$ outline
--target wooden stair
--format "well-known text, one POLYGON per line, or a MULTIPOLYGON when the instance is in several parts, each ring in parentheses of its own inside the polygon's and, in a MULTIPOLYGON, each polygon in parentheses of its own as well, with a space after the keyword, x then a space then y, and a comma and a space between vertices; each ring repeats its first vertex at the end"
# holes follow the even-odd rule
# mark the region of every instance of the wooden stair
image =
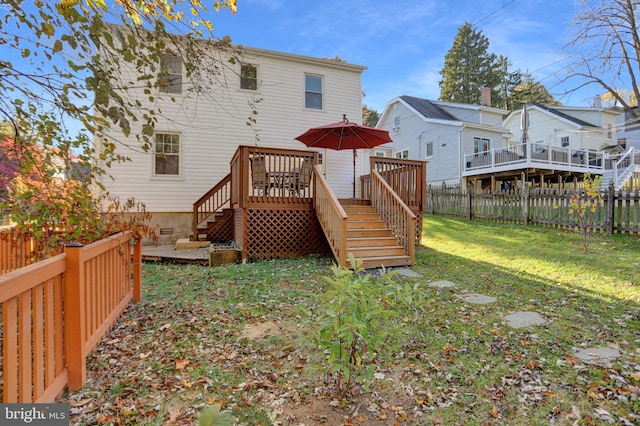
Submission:
POLYGON ((367 269, 384 267, 407 266, 412 264, 412 258, 406 255, 404 250, 380 216, 371 205, 353 205, 343 204, 342 206, 348 216, 347 223, 347 253, 352 253, 355 257, 363 260, 363 268, 367 269))
POLYGON ((206 222, 206 227, 198 227, 198 234, 196 237, 196 241, 200 241, 207 240, 213 242, 225 242, 233 239, 233 209, 225 209, 212 215, 206 222))

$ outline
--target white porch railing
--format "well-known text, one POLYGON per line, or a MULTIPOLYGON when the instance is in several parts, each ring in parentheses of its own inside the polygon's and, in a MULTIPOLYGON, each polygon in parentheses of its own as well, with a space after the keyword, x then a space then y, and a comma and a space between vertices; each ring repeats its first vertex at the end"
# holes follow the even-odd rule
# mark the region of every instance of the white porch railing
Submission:
POLYGON ((469 176, 481 173, 494 172, 512 170, 528 167, 536 167, 551 168, 564 171, 593 171, 599 174, 607 168, 611 168, 611 161, 604 152, 588 149, 579 149, 556 147, 540 144, 530 143, 510 146, 472 154, 465 154, 464 159, 464 169, 463 176, 469 176))
POLYGON ((640 166, 640 152, 636 151, 631 147, 628 151, 621 156, 616 162, 613 168, 613 179, 615 190, 622 188, 628 179, 634 172, 636 168, 636 165, 640 166))

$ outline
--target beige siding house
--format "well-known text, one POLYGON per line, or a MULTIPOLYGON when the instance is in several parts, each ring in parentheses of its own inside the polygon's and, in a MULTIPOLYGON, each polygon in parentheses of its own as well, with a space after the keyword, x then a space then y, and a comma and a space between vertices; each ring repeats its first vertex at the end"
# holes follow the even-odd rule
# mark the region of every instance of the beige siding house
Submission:
MULTIPOLYGON (((361 74, 366 67, 335 60, 322 59, 252 48, 244 48, 242 60, 224 73, 217 87, 211 87, 207 95, 196 95, 187 90, 189 85, 178 63, 173 69, 167 65, 169 75, 165 92, 158 91, 153 105, 142 105, 163 111, 155 127, 154 147, 148 153, 137 148, 136 135, 142 129, 133 127, 130 138, 115 132, 109 135, 119 141, 119 153, 132 160, 110 166, 109 171, 113 179, 105 178, 103 183, 107 191, 122 198, 132 197, 144 203, 153 216, 153 223, 159 225, 160 243, 170 243, 191 234, 193 203, 229 173, 232 156, 239 145, 299 149, 308 149, 294 138, 309 128, 340 121, 345 113, 351 121, 361 122, 362 106, 361 74), (256 123, 247 125, 248 117, 256 118, 256 123)), ((352 152, 321 150, 323 172, 338 197, 352 196, 352 152)), ((123 78, 135 82, 137 76, 123 72, 123 78)), ((358 156, 357 169, 363 171, 362 156, 358 156)))

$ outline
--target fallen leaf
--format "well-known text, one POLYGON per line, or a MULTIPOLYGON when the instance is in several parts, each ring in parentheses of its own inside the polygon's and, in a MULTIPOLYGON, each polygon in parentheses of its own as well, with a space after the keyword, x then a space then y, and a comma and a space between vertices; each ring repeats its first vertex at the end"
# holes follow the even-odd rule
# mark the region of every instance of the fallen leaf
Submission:
POLYGON ((492 406, 492 408, 490 410, 490 415, 495 418, 499 417, 500 414, 499 411, 496 406, 492 406))
POLYGON ((189 360, 177 360, 176 358, 175 365, 176 370, 183 370, 192 362, 189 360))

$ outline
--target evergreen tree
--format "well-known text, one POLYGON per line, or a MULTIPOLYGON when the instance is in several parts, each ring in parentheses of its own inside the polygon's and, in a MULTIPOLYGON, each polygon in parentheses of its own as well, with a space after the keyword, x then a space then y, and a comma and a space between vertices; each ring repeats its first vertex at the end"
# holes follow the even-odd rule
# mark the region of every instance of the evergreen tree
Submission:
POLYGON ((459 28, 452 47, 445 56, 444 68, 440 71, 442 79, 439 83, 441 91, 439 100, 472 104, 480 104, 481 89, 485 84, 495 89, 500 79, 500 74, 498 70, 498 59, 495 54, 488 53, 489 39, 480 31, 476 31, 468 22, 459 28))
POLYGON ((523 75, 520 83, 514 87, 509 97, 509 110, 514 110, 519 109, 522 105, 533 102, 545 105, 561 105, 546 88, 542 83, 535 81, 531 75, 526 71, 523 75))

